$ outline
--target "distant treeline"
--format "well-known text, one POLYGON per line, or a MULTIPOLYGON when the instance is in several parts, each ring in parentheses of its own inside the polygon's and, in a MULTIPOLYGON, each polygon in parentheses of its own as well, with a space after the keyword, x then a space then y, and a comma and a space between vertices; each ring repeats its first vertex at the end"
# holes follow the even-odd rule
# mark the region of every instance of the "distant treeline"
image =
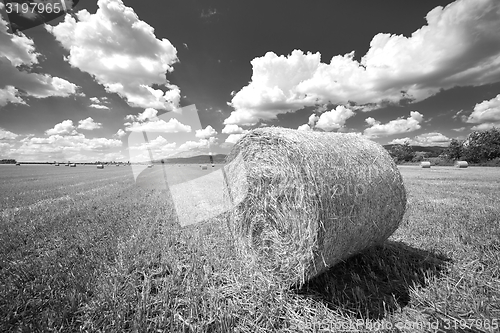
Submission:
POLYGON ((128 163, 121 163, 123 162, 118 163, 104 162, 18 162, 14 159, 2 159, 1 161, 0 159, 0 164, 13 164, 20 163, 30 165, 51 165, 58 164, 63 165, 67 164, 86 165, 95 165, 99 164, 110 165, 114 165, 118 164, 121 165, 125 165, 128 163))
POLYGON ((493 129, 482 131, 475 131, 469 134, 465 140, 452 139, 448 147, 443 147, 436 150, 434 146, 431 150, 423 151, 422 147, 410 146, 408 142, 401 144, 385 146, 396 162, 418 162, 436 157, 444 161, 452 161, 463 160, 478 165, 489 165, 493 166, 500 165, 500 129, 494 127, 493 129))
POLYGON ((1 161, 0 159, 0 164, 15 164, 18 162, 14 159, 2 159, 1 161))

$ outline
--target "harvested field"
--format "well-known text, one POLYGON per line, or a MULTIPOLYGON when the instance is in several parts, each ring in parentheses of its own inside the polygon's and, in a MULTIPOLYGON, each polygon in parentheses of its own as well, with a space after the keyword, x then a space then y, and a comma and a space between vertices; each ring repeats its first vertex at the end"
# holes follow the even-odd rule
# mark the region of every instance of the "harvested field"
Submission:
POLYGON ((475 319, 475 331, 494 332, 500 316, 500 207, 500 168, 470 167, 466 171, 451 167, 438 167, 423 171, 419 166, 399 166, 408 194, 408 209, 401 225, 386 243, 369 249, 335 266, 298 289, 281 284, 280 280, 238 259, 232 239, 224 226, 225 216, 216 216, 205 222, 180 228, 168 186, 196 180, 209 175, 197 165, 165 166, 167 182, 163 182, 163 167, 147 168, 135 184, 131 168, 105 168, 97 172, 95 165, 71 168, 25 165, 21 167, 1 165, 0 170, 0 312, 0 331, 74 331, 257 332, 319 332, 340 331, 364 320, 376 325, 411 325, 418 328, 399 331, 432 331, 436 324, 443 329, 466 318, 475 319))

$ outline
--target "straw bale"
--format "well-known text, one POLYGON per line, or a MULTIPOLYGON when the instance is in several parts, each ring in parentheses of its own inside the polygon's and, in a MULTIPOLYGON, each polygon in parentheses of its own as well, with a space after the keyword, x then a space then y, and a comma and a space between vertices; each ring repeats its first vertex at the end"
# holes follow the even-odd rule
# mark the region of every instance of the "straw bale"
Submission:
POLYGON ((240 139, 233 147, 225 162, 229 163, 240 160, 243 165, 233 170, 245 170, 244 174, 228 170, 226 174, 226 199, 234 202, 227 219, 229 229, 241 254, 258 265, 290 282, 302 284, 307 280, 325 271, 330 267, 367 248, 385 241, 399 226, 406 209, 406 191, 398 168, 386 150, 381 145, 355 134, 311 132, 273 127, 254 129, 240 139), (235 202, 234 197, 244 198, 235 202))
POLYGON ((428 161, 425 161, 421 162, 421 168, 431 168, 431 163, 428 161))
POLYGON ((467 168, 468 166, 468 162, 466 161, 456 161, 455 163, 455 167, 460 168, 467 168))

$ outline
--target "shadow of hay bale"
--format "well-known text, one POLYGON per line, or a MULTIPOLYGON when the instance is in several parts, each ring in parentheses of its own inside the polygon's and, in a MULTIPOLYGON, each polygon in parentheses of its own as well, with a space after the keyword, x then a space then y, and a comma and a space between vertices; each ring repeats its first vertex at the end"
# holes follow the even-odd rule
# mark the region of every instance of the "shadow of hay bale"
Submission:
POLYGON ((383 244, 373 247, 331 268, 326 272, 312 279, 295 292, 303 295, 310 296, 323 301, 330 307, 339 307, 347 311, 356 313, 359 318, 370 319, 380 319, 409 304, 410 298, 410 288, 417 286, 426 287, 426 279, 443 275, 451 259, 425 250, 417 249, 400 242, 387 241, 383 244))

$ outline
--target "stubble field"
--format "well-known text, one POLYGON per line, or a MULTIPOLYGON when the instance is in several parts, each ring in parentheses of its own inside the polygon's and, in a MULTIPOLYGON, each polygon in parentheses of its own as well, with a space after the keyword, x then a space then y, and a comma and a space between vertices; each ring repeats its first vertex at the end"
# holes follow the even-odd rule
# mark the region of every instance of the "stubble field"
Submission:
MULTIPOLYGON (((371 331, 375 328, 405 332, 434 331, 435 326, 447 332, 498 332, 500 317, 500 169, 476 167, 465 169, 442 167, 424 169, 414 166, 400 166, 408 193, 408 210, 400 227, 385 244, 371 249, 336 266, 299 289, 285 285, 239 258, 225 227, 224 214, 202 224, 180 227, 169 187, 184 183, 213 171, 200 169, 199 165, 154 167, 146 170, 135 183, 131 167, 109 167, 99 170, 92 166, 65 167, 24 165, 0 167, 0 331, 31 332, 35 331, 168 332, 323 332, 352 330, 371 331)), ((218 188, 209 183, 205 189, 200 189, 201 196, 213 197, 218 188)))

